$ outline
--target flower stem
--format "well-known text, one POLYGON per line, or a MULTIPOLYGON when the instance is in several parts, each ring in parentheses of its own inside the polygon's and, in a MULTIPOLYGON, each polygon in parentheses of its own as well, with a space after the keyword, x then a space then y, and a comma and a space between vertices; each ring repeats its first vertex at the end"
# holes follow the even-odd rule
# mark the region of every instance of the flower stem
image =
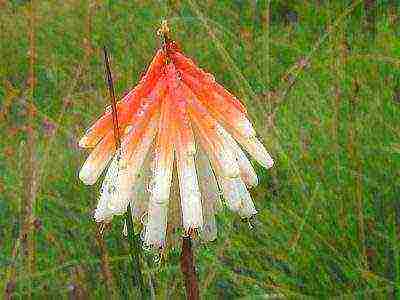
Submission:
POLYGON ((183 274, 185 278, 186 293, 187 299, 191 300, 195 300, 199 299, 199 293, 198 282, 195 268, 193 251, 192 246, 192 241, 190 235, 182 237, 181 269, 183 274))
POLYGON ((144 284, 141 265, 141 257, 140 248, 141 250, 140 241, 140 233, 135 234, 130 204, 128 204, 127 212, 125 213, 125 217, 127 228, 128 239, 129 247, 129 253, 132 264, 134 276, 134 281, 135 285, 139 287, 140 294, 142 299, 147 298, 147 290, 144 284))
MULTIPOLYGON (((134 284, 139 287, 141 299, 146 299, 146 289, 144 285, 140 259, 141 261, 140 253, 141 245, 140 238, 140 234, 135 234, 134 230, 133 221, 130 204, 128 204, 127 211, 125 214, 125 219, 127 227, 128 240, 129 246, 129 254, 133 270, 134 276, 134 284)), ((104 57, 106 70, 106 75, 112 107, 112 116, 114 132, 115 144, 117 155, 121 145, 117 110, 117 106, 111 70, 108 56, 106 47, 104 45, 104 57)))

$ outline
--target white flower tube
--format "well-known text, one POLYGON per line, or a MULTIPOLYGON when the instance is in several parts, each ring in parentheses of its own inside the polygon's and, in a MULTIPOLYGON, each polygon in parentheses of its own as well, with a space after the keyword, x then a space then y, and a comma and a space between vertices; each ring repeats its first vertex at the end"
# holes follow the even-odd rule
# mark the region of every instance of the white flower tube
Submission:
POLYGON ((146 245, 153 246, 160 248, 164 247, 166 234, 168 206, 172 176, 173 165, 174 157, 172 133, 173 133, 171 118, 171 102, 168 95, 162 102, 160 121, 158 125, 158 133, 156 141, 154 163, 153 178, 151 183, 148 216, 145 230, 144 241, 146 245))
POLYGON ((144 161, 155 136, 158 120, 158 114, 155 114, 149 123, 140 141, 129 158, 120 151, 115 156, 108 169, 102 185, 102 190, 98 205, 95 211, 95 218, 97 222, 108 220, 114 215, 120 215, 125 213, 129 202, 132 196, 133 186, 142 167, 144 161))

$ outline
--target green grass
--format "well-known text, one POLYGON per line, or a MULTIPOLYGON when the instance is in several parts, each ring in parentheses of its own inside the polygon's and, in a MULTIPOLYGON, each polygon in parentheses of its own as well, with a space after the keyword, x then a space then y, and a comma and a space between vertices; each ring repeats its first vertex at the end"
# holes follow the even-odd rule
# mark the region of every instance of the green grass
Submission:
MULTIPOLYGON (((400 33, 400 8, 395 6, 395 1, 376 1, 376 7, 367 9, 365 1, 299 1, 52 1, 36 1, 34 37, 35 43, 35 86, 32 99, 36 108, 33 125, 37 137, 34 149, 35 182, 38 188, 32 214, 42 223, 34 231, 34 264, 29 267, 21 249, 13 256, 23 222, 22 206, 29 181, 26 176, 32 166, 28 154, 27 107, 31 97, 29 87, 29 15, 29 1, 0 1, 0 187, 0 287, 3 294, 15 267, 14 298, 67 298, 81 293, 91 298, 126 297, 136 295, 128 266, 127 245, 121 234, 123 218, 115 218, 111 229, 104 232, 110 270, 107 278, 100 249, 96 241, 96 225, 90 215, 96 204, 99 187, 86 187, 77 179, 77 173, 87 154, 76 148, 76 141, 108 104, 101 49, 105 44, 111 54, 116 91, 119 96, 136 84, 160 43, 155 33, 162 19, 168 16, 173 35, 187 54, 243 100, 260 135, 276 161, 275 167, 269 172, 256 165, 261 184, 251 191, 259 213, 253 229, 226 210, 218 217, 219 237, 216 242, 195 246, 201 294, 205 299, 234 298, 262 299, 267 294, 280 294, 289 298, 314 298, 383 299, 400 297, 400 33), (303 68, 300 63, 305 58, 309 64, 303 68), (54 130, 48 129, 48 123, 56 125, 54 130)), ((151 271, 156 298, 184 298, 184 282, 179 269, 179 250, 168 251, 161 263, 154 262, 149 253, 147 273, 151 271)))

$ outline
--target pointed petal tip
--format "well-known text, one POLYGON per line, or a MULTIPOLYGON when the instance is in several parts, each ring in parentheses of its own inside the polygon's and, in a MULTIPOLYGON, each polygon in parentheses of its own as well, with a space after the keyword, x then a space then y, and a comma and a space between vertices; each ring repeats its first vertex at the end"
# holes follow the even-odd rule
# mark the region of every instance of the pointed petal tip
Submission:
POLYGON ((253 209, 252 210, 242 214, 241 216, 243 219, 247 219, 251 218, 257 214, 258 212, 255 208, 253 209))
POLYGON ((253 177, 248 176, 245 178, 242 176, 241 178, 246 184, 249 188, 252 188, 257 186, 259 182, 258 177, 256 176, 251 176, 253 177))
POLYGON ((273 167, 274 166, 274 162, 270 156, 268 155, 269 156, 259 157, 257 160, 261 166, 262 166, 266 169, 269 169, 273 167))
POLYGON ((104 222, 111 222, 112 218, 112 216, 107 215, 104 210, 105 209, 96 208, 94 214, 93 219, 94 217, 95 222, 99 223, 104 222))
POLYGON ((104 221, 104 217, 102 216, 101 215, 101 214, 98 209, 96 209, 93 217, 95 221, 95 222, 99 223, 103 221, 104 221))
POLYGON ((98 179, 93 176, 92 177, 93 171, 86 165, 84 165, 81 169, 79 173, 79 179, 86 185, 92 185, 96 183, 97 180, 98 179))
POLYGON ((244 219, 248 219, 253 217, 254 216, 258 213, 257 209, 255 208, 253 200, 249 197, 249 198, 242 202, 242 204, 241 208, 238 212, 240 216, 244 219))
POLYGON ((85 136, 83 137, 79 140, 78 145, 81 148, 87 148, 88 146, 88 138, 85 136))
POLYGON ((251 138, 256 136, 256 132, 253 126, 250 121, 246 118, 242 118, 244 119, 240 121, 238 125, 241 125, 242 129, 242 130, 247 138, 251 138))
POLYGON ((251 149, 253 152, 251 155, 263 166, 267 169, 269 169, 273 167, 274 163, 274 161, 264 146, 257 138, 249 139, 251 142, 249 145, 251 149))
POLYGON ((272 168, 274 165, 274 161, 268 154, 268 157, 266 159, 265 167, 268 169, 272 168))
POLYGON ((112 199, 108 199, 107 208, 112 215, 123 215, 127 210, 127 208, 128 202, 124 201, 124 199, 114 198, 110 198, 112 199))

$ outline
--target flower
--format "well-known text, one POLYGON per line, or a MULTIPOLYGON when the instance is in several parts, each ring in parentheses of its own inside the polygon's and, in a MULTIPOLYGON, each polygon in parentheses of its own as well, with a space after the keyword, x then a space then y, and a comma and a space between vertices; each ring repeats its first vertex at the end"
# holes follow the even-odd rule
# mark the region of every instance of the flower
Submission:
POLYGON ((257 185, 258 181, 256 173, 242 148, 264 167, 271 168, 274 162, 258 138, 248 118, 246 109, 241 102, 221 85, 215 81, 214 77, 196 66, 194 62, 186 57, 174 41, 165 37, 165 43, 156 53, 146 73, 135 88, 122 98, 117 104, 117 112, 122 146, 116 150, 113 129, 112 110, 108 109, 89 129, 79 142, 80 147, 93 149, 80 171, 79 176, 84 183, 90 185, 95 183, 105 168, 109 164, 102 186, 101 195, 94 217, 97 222, 110 221, 113 216, 125 213, 130 202, 133 216, 144 222, 144 241, 147 246, 163 247, 166 239, 167 225, 180 222, 187 234, 197 229, 205 240, 213 240, 216 236, 215 213, 221 206, 221 193, 227 206, 244 218, 253 216, 257 212, 247 188, 257 185), (180 207, 181 212, 174 220, 171 215, 171 207, 180 207))

